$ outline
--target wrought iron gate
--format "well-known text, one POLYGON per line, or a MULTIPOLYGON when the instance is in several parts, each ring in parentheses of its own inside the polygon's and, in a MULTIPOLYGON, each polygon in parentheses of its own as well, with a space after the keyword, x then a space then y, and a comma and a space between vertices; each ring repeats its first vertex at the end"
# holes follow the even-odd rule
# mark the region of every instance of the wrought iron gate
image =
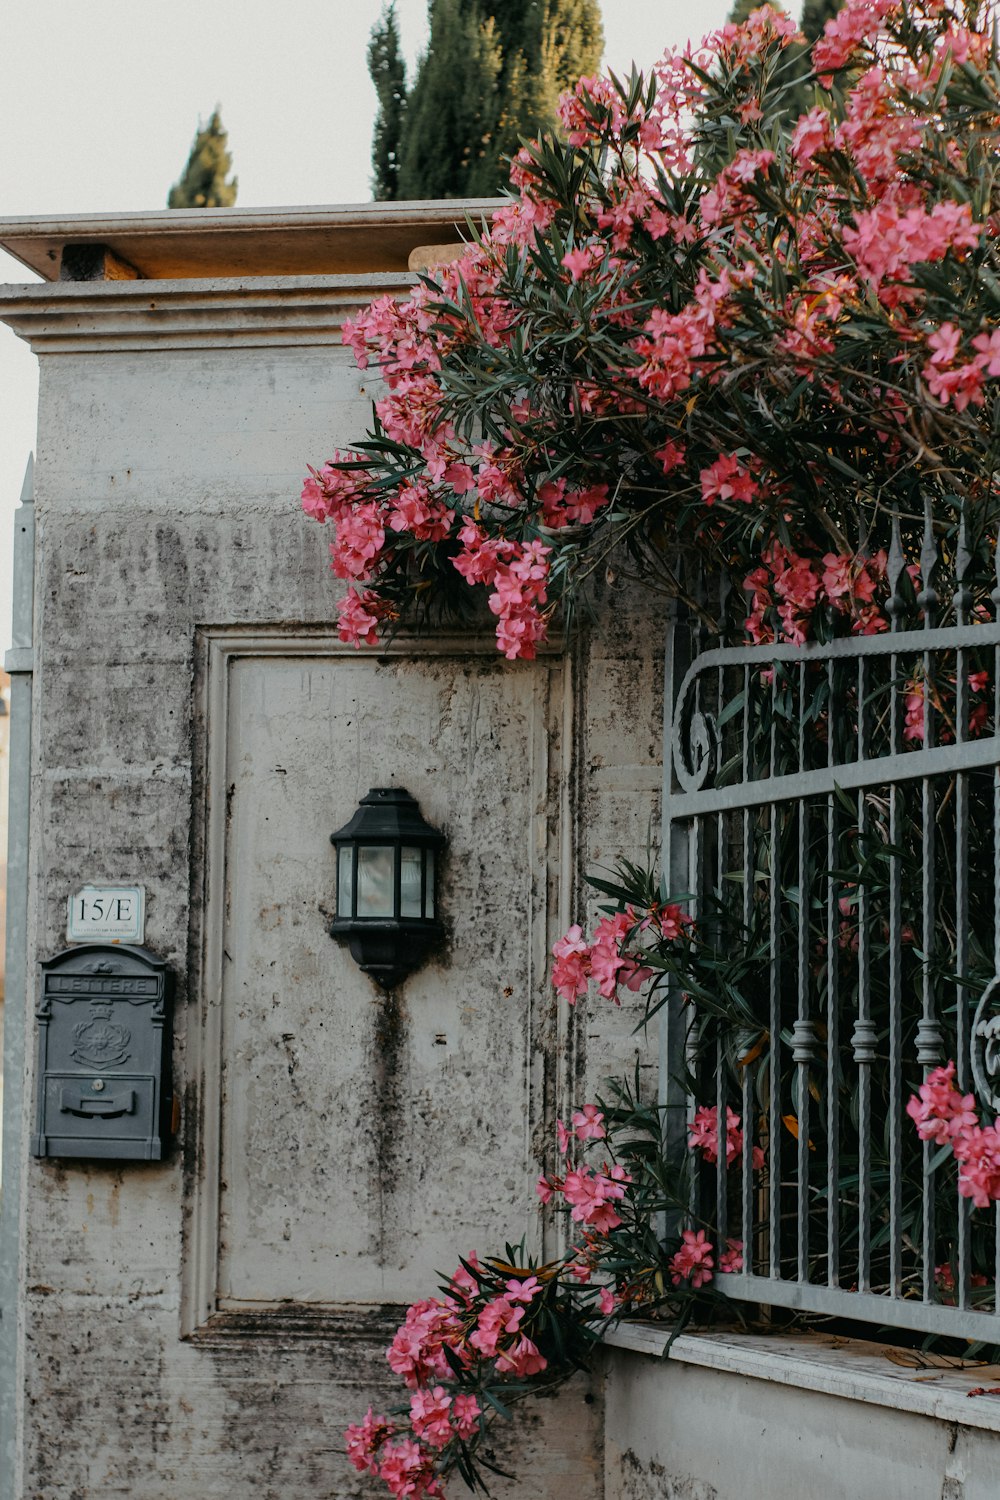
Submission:
POLYGON ((739 600, 703 590, 673 612, 667 652, 664 836, 664 882, 672 899, 684 897, 705 941, 733 959, 731 986, 724 971, 713 1014, 687 1003, 680 980, 662 1012, 662 1091, 672 1149, 682 1153, 692 1096, 718 1104, 718 1162, 702 1169, 693 1202, 724 1236, 742 1242, 743 1269, 718 1281, 733 1298, 933 1332, 1000 1342, 1000 1207, 976 1208, 961 1194, 952 1150, 920 1140, 904 1106, 930 1069, 954 1058, 958 1087, 973 1091, 984 1125, 1000 1110, 1000 559, 994 540, 934 528, 928 506, 923 517, 891 521, 885 633, 795 644, 731 644, 742 635, 739 600), (743 1149, 727 1167, 726 1106, 742 1117, 743 1149))

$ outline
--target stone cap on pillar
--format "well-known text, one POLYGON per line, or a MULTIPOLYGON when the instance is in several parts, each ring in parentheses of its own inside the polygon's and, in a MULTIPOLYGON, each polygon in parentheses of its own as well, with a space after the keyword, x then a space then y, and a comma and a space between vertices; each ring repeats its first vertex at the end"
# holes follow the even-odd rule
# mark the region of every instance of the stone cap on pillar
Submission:
POLYGON ((505 199, 411 201, 285 208, 160 210, 142 213, 0 218, 0 247, 47 281, 169 280, 362 274, 408 271, 414 251, 441 251, 469 238, 468 217, 478 225, 493 215, 505 199))

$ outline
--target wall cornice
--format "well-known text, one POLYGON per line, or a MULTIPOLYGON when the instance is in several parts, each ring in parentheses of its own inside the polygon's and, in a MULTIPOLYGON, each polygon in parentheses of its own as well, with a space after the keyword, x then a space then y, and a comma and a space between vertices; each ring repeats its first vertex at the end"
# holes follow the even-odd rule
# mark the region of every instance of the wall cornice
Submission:
POLYGON ((344 321, 379 295, 402 294, 416 283, 417 276, 403 272, 381 272, 370 274, 290 276, 163 281, 58 282, 0 286, 0 318, 39 355, 239 347, 339 345, 344 321))
POLYGON ((406 270, 411 252, 419 245, 448 243, 468 238, 467 219, 479 223, 493 215, 503 199, 409 201, 251 209, 243 208, 163 210, 129 213, 0 218, 0 246, 46 280, 60 279, 65 249, 87 245, 107 249, 140 279, 223 278, 237 276, 352 275, 406 270))

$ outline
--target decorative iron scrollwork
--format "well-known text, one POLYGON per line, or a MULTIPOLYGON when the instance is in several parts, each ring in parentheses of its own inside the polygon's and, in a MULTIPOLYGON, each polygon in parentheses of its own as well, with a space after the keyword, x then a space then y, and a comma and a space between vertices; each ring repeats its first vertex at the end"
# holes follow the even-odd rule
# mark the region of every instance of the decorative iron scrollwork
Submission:
POLYGON ((672 741, 673 762, 676 776, 685 791, 694 792, 701 790, 717 767, 720 735, 715 716, 693 707, 688 714, 683 710, 687 693, 682 693, 677 704, 677 715, 672 741))
POLYGON ((978 1002, 973 1018, 971 1055, 973 1076, 976 1093, 981 1103, 995 1113, 1000 1112, 1000 975, 992 980, 978 1002))

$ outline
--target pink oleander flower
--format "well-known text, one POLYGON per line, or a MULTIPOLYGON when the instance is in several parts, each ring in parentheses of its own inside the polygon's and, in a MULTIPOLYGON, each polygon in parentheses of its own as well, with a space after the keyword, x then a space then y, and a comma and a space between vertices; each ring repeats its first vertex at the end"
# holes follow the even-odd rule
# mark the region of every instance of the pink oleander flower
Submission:
POLYGON ((360 591, 350 587, 338 604, 338 634, 341 641, 359 648, 362 643, 372 646, 378 643, 378 629, 381 623, 390 616, 391 608, 373 592, 368 590, 360 591))
POLYGON ((464 1328, 454 1309, 438 1299, 427 1299, 413 1304, 407 1311, 403 1325, 399 1328, 387 1352, 388 1364, 410 1389, 429 1384, 435 1378, 451 1378, 452 1371, 442 1349, 446 1343, 454 1352, 458 1350, 464 1337, 464 1328))
POLYGON ((561 264, 569 270, 573 281, 578 281, 603 260, 605 255, 605 248, 603 244, 591 244, 567 252, 562 258, 561 264))
POLYGON ((658 929, 660 937, 667 941, 678 941, 687 935, 687 929, 694 927, 693 919, 677 904, 669 904, 658 908, 651 913, 651 920, 658 929))
POLYGON ((377 1476, 379 1469, 379 1453, 383 1445, 396 1431, 395 1425, 385 1416, 375 1416, 371 1405, 361 1424, 351 1424, 346 1430, 345 1436, 348 1460, 358 1471, 377 1476))
POLYGON ((571 1004, 586 993, 591 970, 591 953, 590 946, 583 937, 582 928, 575 923, 553 946, 552 952, 556 960, 552 972, 552 982, 558 994, 571 1004))
POLYGON ((443 1492, 434 1471, 434 1461, 433 1454, 416 1442, 405 1438, 384 1448, 378 1474, 394 1496, 417 1500, 423 1497, 443 1497, 443 1492))
POLYGON ((616 1297, 608 1287, 601 1287, 599 1293, 599 1309, 602 1315, 606 1317, 611 1316, 615 1311, 618 1305, 616 1297))
POLYGON ((984 1208, 1000 1200, 1000 1132, 995 1125, 984 1127, 973 1125, 958 1130, 952 1142, 954 1154, 959 1164, 959 1192, 972 1200, 975 1208, 984 1208))
POLYGON ((921 1139, 943 1146, 950 1145, 959 1167, 958 1192, 973 1200, 974 1207, 985 1208, 992 1202, 1000 1201, 1000 1133, 997 1122, 987 1127, 980 1126, 973 1096, 961 1094, 955 1084, 956 1067, 953 1061, 945 1066, 932 1070, 905 1107, 921 1139))
POLYGON ((542 1373, 547 1367, 547 1361, 530 1338, 522 1335, 517 1342, 501 1353, 496 1363, 496 1368, 499 1373, 509 1373, 521 1377, 542 1373))
MULTIPOLYGON (((461 1303, 467 1306, 478 1293, 479 1287, 475 1278, 465 1265, 461 1265, 452 1276, 449 1285, 449 1293, 461 1303)), ((477 1268, 479 1264, 476 1252, 472 1251, 464 1258, 470 1267, 477 1268)))
POLYGON ((566 1155, 569 1150, 573 1137, 571 1133, 566 1127, 561 1119, 557 1119, 556 1123, 557 1139, 558 1149, 561 1155, 566 1155))
POLYGON ((481 1408, 475 1396, 464 1394, 456 1394, 453 1399, 451 1414, 455 1430, 462 1439, 468 1440, 473 1434, 478 1426, 481 1415, 481 1408))
POLYGON ((807 163, 820 152, 829 152, 833 147, 831 119, 828 111, 821 106, 816 106, 799 119, 793 131, 791 146, 792 155, 799 163, 807 163))
POLYGON ((622 1220, 611 1204, 624 1198, 626 1187, 633 1179, 618 1165, 602 1171, 586 1166, 567 1172, 562 1189, 565 1199, 571 1206, 571 1219, 606 1233, 621 1224, 622 1220))
POLYGON ((636 992, 652 975, 652 971, 621 950, 638 923, 637 913, 629 906, 625 912, 601 920, 595 928, 591 952, 591 975, 597 981, 600 994, 620 1005, 617 990, 622 986, 636 992))
POLYGON ((706 505, 713 505, 716 500, 737 500, 749 504, 757 493, 757 485, 752 475, 735 455, 723 455, 714 463, 700 472, 702 496, 706 505))
POLYGON ((563 1190, 563 1179, 558 1177, 550 1177, 543 1173, 538 1178, 536 1184, 536 1193, 543 1204, 548 1204, 556 1193, 561 1194, 563 1190))
POLYGON ((529 1304, 538 1293, 542 1290, 541 1285, 536 1276, 533 1275, 523 1280, 511 1279, 506 1283, 506 1293, 510 1301, 529 1304))
POLYGON ((411 1395, 410 1410, 411 1425, 415 1434, 432 1448, 440 1449, 447 1445, 453 1435, 450 1422, 452 1399, 441 1385, 431 1388, 420 1388, 411 1395))
POLYGON ((711 1281, 714 1264, 713 1246, 707 1239, 705 1231, 683 1230, 682 1235, 682 1245, 667 1264, 675 1287, 688 1280, 692 1288, 697 1290, 711 1281))
POLYGON ((923 740, 925 733, 924 686, 922 681, 912 681, 904 697, 905 718, 903 732, 903 739, 910 742, 923 740))
POLYGON ((468 1344, 490 1359, 496 1355, 500 1338, 503 1334, 515 1335, 524 1314, 524 1306, 516 1307, 509 1297, 501 1296, 491 1300, 480 1311, 476 1327, 468 1338, 468 1344))
POLYGON ((727 1249, 720 1255, 719 1268, 722 1273, 734 1273, 741 1272, 744 1268, 744 1243, 741 1239, 727 1238, 727 1249))
MULTIPOLYGON (((688 1149, 699 1152, 707 1163, 714 1164, 718 1161, 718 1106, 699 1106, 688 1129, 688 1149)), ((741 1118, 727 1105, 726 1110, 726 1163, 727 1167, 742 1158, 744 1141, 741 1118)), ((755 1146, 752 1150, 752 1165, 755 1171, 763 1167, 765 1158, 762 1148, 755 1146)))
POLYGON ((840 12, 825 24, 824 33, 814 44, 812 58, 814 69, 823 74, 839 69, 851 60, 857 48, 875 33, 889 15, 898 9, 899 0, 848 0, 840 12))
POLYGON ((605 1138, 604 1115, 595 1104, 585 1104, 582 1109, 575 1112, 572 1117, 573 1132, 579 1141, 596 1140, 605 1138))

